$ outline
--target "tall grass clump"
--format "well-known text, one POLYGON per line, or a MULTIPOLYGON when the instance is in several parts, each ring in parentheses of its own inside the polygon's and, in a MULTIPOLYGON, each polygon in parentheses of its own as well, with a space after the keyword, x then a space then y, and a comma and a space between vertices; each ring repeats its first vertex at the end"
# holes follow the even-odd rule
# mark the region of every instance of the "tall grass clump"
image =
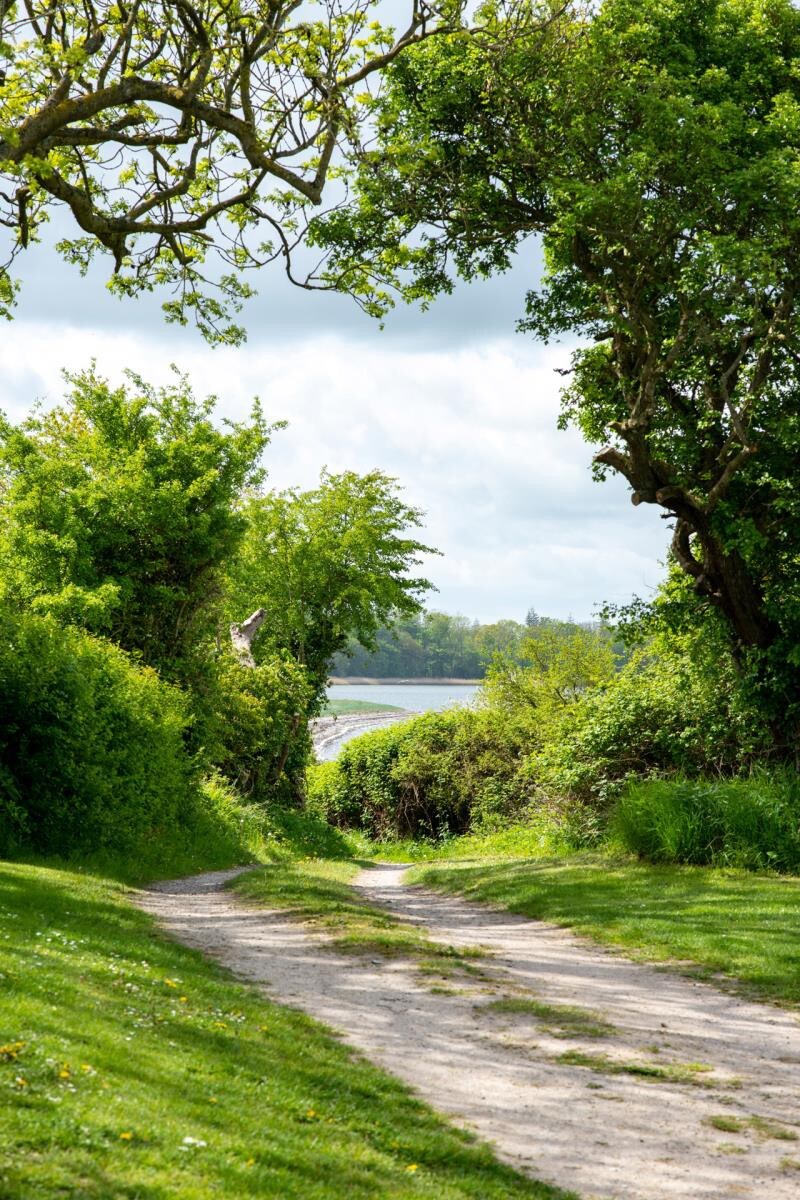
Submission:
POLYGON ((780 770, 755 772, 748 778, 716 779, 652 779, 630 783, 618 801, 611 820, 611 832, 623 847, 651 861, 734 867, 795 873, 800 872, 800 776, 788 767, 780 770))

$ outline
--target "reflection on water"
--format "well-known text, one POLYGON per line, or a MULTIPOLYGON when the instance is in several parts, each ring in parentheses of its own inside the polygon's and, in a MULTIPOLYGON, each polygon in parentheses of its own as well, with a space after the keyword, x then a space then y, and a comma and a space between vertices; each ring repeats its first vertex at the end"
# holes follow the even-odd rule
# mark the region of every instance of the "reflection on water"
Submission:
POLYGON ((467 703, 478 690, 475 684, 413 684, 381 683, 372 685, 364 684, 335 684, 328 687, 328 697, 332 700, 355 700, 378 704, 388 704, 414 712, 438 711, 458 703, 467 703))

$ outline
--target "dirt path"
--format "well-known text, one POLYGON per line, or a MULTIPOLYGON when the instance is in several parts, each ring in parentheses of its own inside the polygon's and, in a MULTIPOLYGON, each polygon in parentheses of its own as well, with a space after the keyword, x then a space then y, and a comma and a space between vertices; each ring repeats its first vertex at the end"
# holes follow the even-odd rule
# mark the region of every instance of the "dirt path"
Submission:
POLYGON ((762 1200, 797 1200, 800 1188, 800 1092, 800 1022, 794 1014, 732 997, 708 986, 607 953, 561 929, 403 885, 401 867, 381 866, 365 871, 356 882, 365 894, 449 945, 491 945, 485 979, 458 980, 452 993, 433 992, 410 965, 347 957, 320 947, 320 938, 281 914, 246 906, 222 888, 231 871, 161 885, 142 895, 142 903, 179 939, 210 954, 243 977, 267 987, 270 998, 302 1009, 341 1032, 348 1042, 413 1087, 431 1105, 493 1143, 499 1157, 535 1177, 576 1191, 586 1200, 711 1200, 748 1196, 762 1200), (592 1039, 549 1032, 532 1016, 479 1011, 495 998, 512 995, 591 1009, 616 1028, 614 1034, 592 1039), (595 1070, 557 1060, 569 1052, 607 1056, 606 1065, 635 1062, 660 1067, 706 1064, 714 1070, 686 1076, 696 1082, 675 1082, 595 1070), (709 1122, 719 1118, 748 1123, 740 1132, 723 1131, 709 1122))

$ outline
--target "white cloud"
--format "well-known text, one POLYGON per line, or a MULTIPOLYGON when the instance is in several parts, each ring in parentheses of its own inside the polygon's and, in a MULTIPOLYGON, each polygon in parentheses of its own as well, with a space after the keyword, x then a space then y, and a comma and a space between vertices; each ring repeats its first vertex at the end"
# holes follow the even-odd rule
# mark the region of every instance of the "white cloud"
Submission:
POLYGON ((575 431, 557 431, 559 378, 553 369, 569 359, 564 348, 544 348, 520 338, 418 349, 375 333, 363 341, 344 334, 276 342, 252 340, 245 348, 213 350, 179 335, 173 355, 163 337, 18 320, 0 351, 0 407, 18 419, 37 395, 53 402, 64 392, 59 368, 79 369, 95 356, 100 370, 116 379, 124 366, 132 366, 154 383, 167 380, 171 357, 191 376, 196 392, 218 394, 220 416, 244 417, 253 395, 259 394, 270 417, 289 419, 290 429, 276 436, 266 458, 273 486, 312 486, 324 464, 333 471, 378 467, 400 477, 409 500, 427 511, 424 538, 445 552, 425 565, 440 591, 433 604, 483 619, 523 615, 531 603, 542 613, 588 617, 599 602, 648 593, 660 578, 666 532, 654 509, 632 508, 621 480, 596 485, 589 474, 590 451, 575 431))

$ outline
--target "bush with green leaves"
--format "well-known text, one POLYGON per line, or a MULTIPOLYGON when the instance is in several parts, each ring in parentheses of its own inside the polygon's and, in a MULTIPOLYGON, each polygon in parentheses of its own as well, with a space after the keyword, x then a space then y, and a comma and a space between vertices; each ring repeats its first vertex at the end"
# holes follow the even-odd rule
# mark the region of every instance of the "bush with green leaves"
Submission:
POLYGON ((306 718, 313 691, 303 667, 287 656, 271 656, 253 667, 245 666, 233 653, 225 651, 209 664, 200 707, 204 739, 203 758, 228 779, 240 794, 255 801, 270 799, 293 799, 298 793, 310 752, 310 740, 306 718))
POLYGON ((520 785, 519 772, 532 733, 521 720, 510 720, 507 714, 485 708, 429 712, 404 723, 368 733, 345 744, 336 761, 311 769, 307 804, 337 826, 363 829, 379 838, 417 836, 437 837, 478 828, 488 828, 521 812, 528 800, 527 792, 520 785))
POLYGON ((212 421, 215 398, 197 399, 182 375, 168 387, 154 388, 131 372, 125 385, 114 388, 93 369, 65 377, 71 389, 62 404, 46 411, 39 409, 17 426, 0 421, 0 595, 9 602, 103 634, 173 681, 192 684, 199 648, 214 639, 220 614, 223 571, 248 525, 238 506, 242 490, 262 480, 259 460, 272 432, 255 404, 250 423, 217 425, 212 421))
POLYGON ((680 772, 689 775, 736 773, 765 756, 773 743, 769 726, 749 694, 718 621, 707 621, 702 628, 681 632, 664 628, 644 639, 621 670, 600 687, 587 689, 561 710, 547 728, 541 744, 532 754, 527 767, 547 794, 572 796, 606 812, 627 779, 680 772))
POLYGON ((152 669, 135 665, 123 650, 76 628, 63 628, 53 616, 19 615, 0 608, 0 853, 27 848, 39 852, 68 854, 74 851, 134 848, 192 820, 195 801, 195 778, 184 744, 188 718, 186 699, 177 688, 161 681, 152 669))
POLYGON ((756 771, 749 778, 709 780, 684 778, 643 780, 629 785, 617 803, 610 828, 623 847, 651 861, 723 866, 800 873, 800 776, 788 767, 774 772, 756 771))

